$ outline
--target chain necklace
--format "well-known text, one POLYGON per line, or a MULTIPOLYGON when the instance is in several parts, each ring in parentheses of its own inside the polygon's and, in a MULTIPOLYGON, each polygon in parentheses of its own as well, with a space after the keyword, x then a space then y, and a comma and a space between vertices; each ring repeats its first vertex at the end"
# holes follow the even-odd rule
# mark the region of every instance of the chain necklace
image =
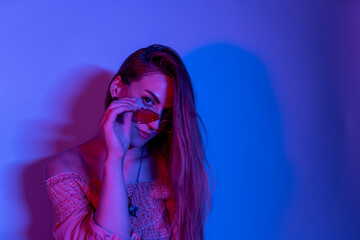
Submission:
POLYGON ((143 159, 144 146, 142 149, 140 162, 138 171, 136 181, 136 185, 134 190, 131 196, 130 197, 128 192, 127 190, 128 196, 128 209, 129 215, 135 217, 139 217, 137 216, 137 212, 139 208, 139 207, 133 205, 132 203, 132 199, 136 191, 138 186, 140 173, 143 159))

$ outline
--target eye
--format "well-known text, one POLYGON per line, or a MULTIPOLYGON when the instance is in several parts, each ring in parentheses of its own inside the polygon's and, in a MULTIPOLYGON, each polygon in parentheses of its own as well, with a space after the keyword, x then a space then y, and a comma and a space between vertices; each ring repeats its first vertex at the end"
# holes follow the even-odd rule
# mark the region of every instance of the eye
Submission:
POLYGON ((143 101, 146 105, 150 106, 154 106, 155 105, 155 101, 152 99, 148 97, 143 97, 143 101))

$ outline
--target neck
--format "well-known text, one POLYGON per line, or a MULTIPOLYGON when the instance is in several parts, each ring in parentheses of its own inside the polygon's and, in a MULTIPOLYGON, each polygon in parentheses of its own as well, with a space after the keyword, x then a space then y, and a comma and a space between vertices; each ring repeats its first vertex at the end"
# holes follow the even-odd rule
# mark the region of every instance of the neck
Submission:
POLYGON ((143 159, 147 153, 145 146, 137 147, 130 146, 128 150, 126 151, 124 159, 124 165, 128 164, 127 163, 131 164, 132 163, 139 162, 141 158, 141 155, 143 155, 143 159), (142 153, 143 150, 144 152, 142 153), (143 149, 144 147, 144 150, 143 149))

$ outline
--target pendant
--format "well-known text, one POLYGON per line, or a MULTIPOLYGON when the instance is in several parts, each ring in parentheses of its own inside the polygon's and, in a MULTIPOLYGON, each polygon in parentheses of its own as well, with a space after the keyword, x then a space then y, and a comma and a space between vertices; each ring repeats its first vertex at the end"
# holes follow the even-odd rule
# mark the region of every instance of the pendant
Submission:
POLYGON ((138 216, 137 217, 137 212, 139 208, 139 207, 134 206, 131 201, 130 199, 128 206, 129 215, 137 218, 138 216))

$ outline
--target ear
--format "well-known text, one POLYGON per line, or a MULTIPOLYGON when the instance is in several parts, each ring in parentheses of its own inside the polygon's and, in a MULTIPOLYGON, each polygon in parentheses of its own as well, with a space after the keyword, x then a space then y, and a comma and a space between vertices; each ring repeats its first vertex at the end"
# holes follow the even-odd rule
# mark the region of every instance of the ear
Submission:
POLYGON ((119 74, 112 82, 110 86, 110 90, 109 88, 110 94, 112 98, 116 96, 117 97, 119 97, 120 92, 122 87, 123 87, 123 83, 122 82, 121 77, 119 74))

